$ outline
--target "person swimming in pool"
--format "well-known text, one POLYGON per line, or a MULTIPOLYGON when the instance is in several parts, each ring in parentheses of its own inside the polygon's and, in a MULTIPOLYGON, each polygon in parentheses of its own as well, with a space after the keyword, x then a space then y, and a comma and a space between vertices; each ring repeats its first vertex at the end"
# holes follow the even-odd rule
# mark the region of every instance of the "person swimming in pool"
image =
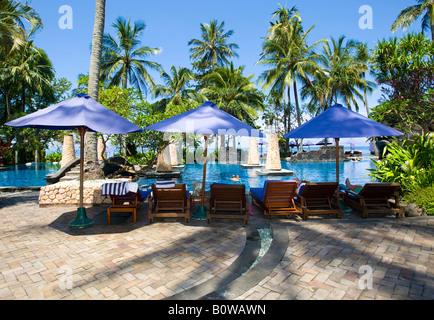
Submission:
POLYGON ((241 179, 239 176, 240 175, 232 175, 232 178, 228 179, 235 182, 242 180, 241 179))

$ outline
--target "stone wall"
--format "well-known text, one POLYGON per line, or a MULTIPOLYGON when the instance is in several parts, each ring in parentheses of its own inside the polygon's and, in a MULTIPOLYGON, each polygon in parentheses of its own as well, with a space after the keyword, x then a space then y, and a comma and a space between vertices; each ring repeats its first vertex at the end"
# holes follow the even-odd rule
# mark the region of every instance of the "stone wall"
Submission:
MULTIPOLYGON (((79 205, 79 181, 65 181, 46 186, 41 187, 39 197, 39 206, 60 205, 79 205)), ((93 205, 110 204, 111 202, 110 197, 101 196, 101 185, 110 181, 106 180, 85 181, 84 184, 83 200, 85 205, 93 205)))
MULTIPOLYGON (((316 150, 311 150, 307 152, 300 152, 286 159, 292 162, 336 162, 336 146, 323 146, 316 150)), ((339 145, 339 157, 340 161, 344 161, 344 147, 339 145)))

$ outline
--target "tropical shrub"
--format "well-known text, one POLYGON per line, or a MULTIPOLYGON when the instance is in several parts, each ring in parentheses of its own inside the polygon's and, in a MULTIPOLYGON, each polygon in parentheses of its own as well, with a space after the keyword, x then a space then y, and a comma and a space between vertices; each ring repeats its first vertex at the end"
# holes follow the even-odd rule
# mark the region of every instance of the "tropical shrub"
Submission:
POLYGON ((425 209, 428 215, 434 215, 434 187, 432 184, 431 186, 425 187, 424 188, 420 187, 415 187, 415 191, 411 192, 405 196, 405 202, 410 203, 414 202, 415 203, 416 203, 418 207, 425 209))
POLYGON ((46 158, 46 162, 60 162, 62 158, 62 154, 59 152, 54 152, 50 154, 45 157, 46 158))
POLYGON ((369 175, 381 182, 396 182, 401 184, 401 189, 403 193, 407 193, 414 192, 418 187, 423 188, 434 185, 434 135, 432 133, 422 136, 416 136, 414 141, 404 140, 401 146, 395 141, 385 147, 385 155, 381 161, 374 161, 376 169, 370 169, 371 173, 369 175))

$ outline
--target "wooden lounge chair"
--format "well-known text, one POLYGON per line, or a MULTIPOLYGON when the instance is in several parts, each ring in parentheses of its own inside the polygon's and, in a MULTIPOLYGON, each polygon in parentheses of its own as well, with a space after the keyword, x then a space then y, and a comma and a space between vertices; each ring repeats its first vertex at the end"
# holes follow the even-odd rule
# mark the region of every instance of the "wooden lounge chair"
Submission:
POLYGON ((400 183, 366 183, 358 193, 348 190, 347 189, 344 195, 344 203, 352 208, 361 212, 363 218, 367 218, 370 213, 395 213, 397 218, 402 217, 403 211, 399 204, 399 197, 396 193, 400 187, 400 183), (394 199, 394 202, 389 200, 394 199))
POLYGON ((137 211, 143 202, 147 199, 151 192, 151 190, 144 191, 139 189, 138 188, 136 193, 130 192, 123 195, 110 195, 112 201, 112 205, 107 209, 107 220, 108 224, 111 224, 111 212, 131 212, 133 215, 133 223, 137 223, 137 211))
POLYGON ((184 218, 186 223, 190 221, 190 198, 189 200, 185 184, 175 184, 175 186, 170 188, 157 188, 154 183, 152 186, 152 197, 149 202, 148 213, 148 219, 149 223, 154 222, 154 218, 160 217, 161 218, 169 217, 176 218, 184 218))
POLYGON ((342 208, 337 204, 339 203, 336 199, 338 186, 338 182, 325 182, 313 183, 309 182, 302 186, 301 187, 297 199, 297 203, 299 203, 302 209, 302 216, 303 220, 308 220, 309 215, 318 214, 336 214, 337 218, 341 219, 343 215, 342 208))
POLYGON ((252 198, 252 204, 256 204, 264 211, 264 215, 284 215, 297 214, 301 213, 301 209, 295 204, 294 198, 296 194, 297 185, 297 181, 266 181, 263 188, 251 188, 249 193, 252 198))
POLYGON ((244 224, 248 224, 249 220, 249 214, 247 208, 248 200, 245 191, 245 185, 216 184, 212 184, 210 187, 210 198, 208 204, 209 207, 207 211, 207 222, 210 223, 212 218, 240 218, 244 220, 244 224))

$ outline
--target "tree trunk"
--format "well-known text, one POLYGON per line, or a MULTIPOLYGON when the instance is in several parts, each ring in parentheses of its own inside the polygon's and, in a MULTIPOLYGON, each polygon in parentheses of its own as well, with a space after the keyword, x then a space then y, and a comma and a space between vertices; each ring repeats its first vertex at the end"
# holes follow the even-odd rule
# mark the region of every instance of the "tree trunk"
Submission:
MULTIPOLYGON (((296 106, 297 120, 298 127, 302 126, 301 125, 301 112, 299 104, 298 97, 296 81, 294 81, 293 86, 295 102, 296 106)), ((300 139, 300 143, 297 143, 297 151, 300 152, 303 150, 302 139, 300 139)))
POLYGON ((26 105, 25 96, 25 91, 26 87, 24 82, 22 82, 22 94, 21 92, 22 96, 22 112, 25 113, 25 103, 26 105))
POLYGON ((293 85, 295 100, 296 105, 297 119, 298 126, 301 126, 301 113, 299 105, 297 90, 296 81, 294 81, 293 85))
MULTIPOLYGON (((432 41, 434 41, 434 24, 431 24, 431 33, 432 41)), ((433 14, 432 12, 431 14, 433 14)))
MULTIPOLYGON (((88 86, 88 95, 95 100, 98 100, 99 80, 101 64, 102 42, 105 20, 105 0, 96 0, 94 29, 93 34, 91 56, 88 86)), ((88 167, 96 163, 98 158, 97 153, 97 134, 94 132, 89 132, 86 134, 85 145, 85 167, 88 167)))
POLYGON ((6 120, 5 122, 9 121, 10 115, 10 111, 9 94, 9 90, 7 89, 5 89, 5 97, 6 113, 6 120))
POLYGON ((367 112, 367 117, 369 117, 369 108, 367 98, 366 80, 366 75, 364 72, 362 75, 363 77, 364 82, 365 80, 364 92, 364 96, 366 112, 367 112))

